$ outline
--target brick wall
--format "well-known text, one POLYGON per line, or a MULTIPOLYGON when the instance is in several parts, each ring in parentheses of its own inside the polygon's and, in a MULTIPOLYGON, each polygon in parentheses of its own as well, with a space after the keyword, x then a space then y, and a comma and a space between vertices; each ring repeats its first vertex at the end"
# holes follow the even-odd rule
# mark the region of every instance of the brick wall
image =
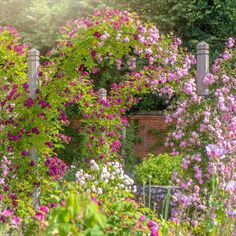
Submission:
POLYGON ((164 146, 165 138, 167 134, 167 125, 165 122, 165 117, 163 113, 164 112, 149 112, 151 113, 133 115, 132 117, 129 117, 129 120, 133 119, 137 121, 139 129, 137 134, 139 138, 140 142, 136 143, 134 146, 134 150, 137 157, 142 158, 146 157, 148 153, 151 153, 156 154, 168 152, 167 148, 164 146))

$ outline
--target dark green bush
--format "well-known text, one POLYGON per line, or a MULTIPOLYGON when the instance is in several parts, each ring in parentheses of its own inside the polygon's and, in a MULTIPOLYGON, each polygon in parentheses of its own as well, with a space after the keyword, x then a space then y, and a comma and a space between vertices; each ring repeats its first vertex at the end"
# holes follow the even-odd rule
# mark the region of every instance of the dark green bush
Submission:
POLYGON ((149 154, 148 158, 143 161, 142 163, 137 166, 134 172, 134 178, 136 182, 141 184, 143 184, 141 183, 148 184, 150 180, 150 184, 163 186, 170 185, 172 174, 175 170, 176 171, 180 174, 182 174, 181 161, 182 157, 180 156, 171 156, 168 154, 159 154, 158 156, 152 155, 154 154, 149 154))

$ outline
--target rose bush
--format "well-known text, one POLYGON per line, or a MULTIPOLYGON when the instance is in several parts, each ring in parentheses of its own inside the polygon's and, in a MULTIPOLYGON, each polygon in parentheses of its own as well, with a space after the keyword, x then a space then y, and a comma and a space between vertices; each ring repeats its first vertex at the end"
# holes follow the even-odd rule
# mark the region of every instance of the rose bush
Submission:
MULTIPOLYGON (((113 159, 119 157, 119 152, 121 144, 121 130, 127 123, 125 112, 140 100, 138 95, 153 91, 160 95, 167 94, 169 99, 178 90, 176 85, 180 82, 183 77, 187 75, 191 65, 196 60, 192 56, 187 54, 179 47, 181 43, 180 39, 173 36, 161 35, 156 27, 150 24, 143 24, 139 19, 137 15, 115 10, 109 10, 100 12, 98 10, 92 18, 87 18, 71 21, 64 27, 61 30, 63 34, 60 42, 57 47, 52 50, 48 53, 49 58, 46 62, 46 68, 41 72, 42 80, 50 85, 53 80, 55 90, 60 91, 66 88, 67 84, 72 81, 76 85, 81 84, 80 77, 85 78, 83 83, 89 83, 90 87, 83 86, 83 92, 73 98, 70 102, 78 105, 78 114, 74 114, 75 117, 80 117, 80 132, 82 136, 82 140, 80 153, 85 161, 89 159, 98 159, 103 161, 104 158, 113 159), (106 101, 100 98, 97 91, 104 81, 105 77, 110 77, 108 82, 105 78, 108 92, 108 96, 106 101)), ((54 98, 55 94, 52 93, 48 96, 54 98)), ((69 101, 65 105, 70 105, 69 101)))
POLYGON ((208 89, 208 96, 205 98, 197 95, 195 80, 191 79, 183 84, 183 96, 178 103, 176 111, 170 116, 166 117, 170 122, 173 118, 177 120, 177 125, 166 144, 173 147, 173 153, 183 155, 182 163, 182 167, 185 173, 184 178, 178 177, 178 173, 174 173, 173 180, 185 191, 176 194, 176 199, 180 206, 173 216, 176 221, 180 221, 182 217, 189 220, 195 225, 201 220, 205 221, 206 232, 212 232, 216 235, 226 232, 233 232, 235 221, 235 200, 234 196, 235 173, 236 169, 235 162, 236 142, 235 129, 236 105, 235 90, 236 86, 235 79, 236 66, 235 68, 236 54, 234 43, 234 39, 230 38, 227 43, 225 50, 214 63, 211 72, 202 80, 208 89))
MULTIPOLYGON (((204 78, 204 83, 208 85, 209 93, 208 98, 199 97, 196 93, 195 79, 190 70, 196 59, 180 48, 181 41, 173 36, 161 35, 155 26, 142 23, 135 14, 113 10, 95 13, 94 17, 72 21, 62 28, 63 36, 57 47, 51 50, 40 69, 40 86, 34 98, 29 98, 29 87, 26 74, 26 57, 27 47, 19 43, 17 33, 12 28, 0 28, 1 69, 0 110, 0 164, 1 168, 0 191, 0 222, 9 224, 13 227, 21 223, 22 229, 29 232, 38 229, 47 230, 47 219, 60 231, 58 224, 62 222, 72 230, 78 230, 74 224, 86 224, 86 214, 82 216, 82 221, 70 212, 71 206, 70 194, 75 197, 74 190, 65 197, 68 209, 64 207, 59 196, 64 191, 57 187, 55 194, 50 193, 50 188, 62 179, 67 166, 57 157, 56 149, 63 147, 63 143, 67 143, 71 140, 63 132, 63 127, 70 124, 65 110, 72 105, 78 106, 78 114, 81 118, 78 131, 82 135, 81 150, 81 158, 88 170, 77 172, 75 187, 77 192, 83 192, 81 187, 89 189, 97 204, 102 201, 104 214, 108 217, 108 232, 114 229, 118 232, 143 232, 147 234, 151 228, 151 235, 158 235, 158 225, 151 221, 143 226, 144 218, 139 205, 128 198, 132 181, 128 176, 124 175, 120 165, 116 160, 120 160, 121 129, 128 123, 124 113, 139 101, 139 95, 154 91, 171 99, 174 95, 178 95, 177 110, 167 120, 177 119, 177 126, 165 144, 173 147, 173 154, 183 156, 182 166, 186 174, 181 179, 176 172, 173 177, 176 182, 184 191, 176 193, 175 197, 180 206, 173 214, 173 220, 178 223, 182 219, 189 221, 195 225, 200 221, 205 231, 220 234, 220 229, 230 233, 235 222, 235 111, 235 57, 234 39, 229 39, 226 50, 214 64, 211 73, 204 78), (107 99, 101 98, 97 90, 100 85, 100 78, 105 74, 107 79, 116 70, 115 78, 109 82, 107 99), (33 207, 32 200, 36 188, 41 190, 41 206, 37 208, 33 207), (68 218, 57 219, 57 213, 68 218), (37 159, 31 157, 37 151, 37 159), (68 219, 74 222, 68 226, 68 219), (100 178, 97 184, 95 178, 100 178), (57 206, 54 210, 48 209, 57 206)), ((94 225, 102 231, 106 226, 95 217, 94 225)), ((92 215, 100 215, 98 208, 92 210, 92 215)), ((80 230, 88 230, 86 226, 80 230)), ((88 203, 88 209, 92 206, 88 203)), ((74 203, 78 204, 78 199, 74 203)))

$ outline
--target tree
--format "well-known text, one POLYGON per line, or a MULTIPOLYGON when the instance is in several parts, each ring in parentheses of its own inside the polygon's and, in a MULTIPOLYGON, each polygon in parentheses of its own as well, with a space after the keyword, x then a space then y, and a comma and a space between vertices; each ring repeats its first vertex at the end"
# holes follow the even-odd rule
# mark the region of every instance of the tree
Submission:
POLYGON ((43 54, 49 49, 54 46, 58 37, 60 27, 66 24, 67 20, 88 16, 92 14, 95 8, 103 8, 111 6, 116 8, 120 8, 120 4, 113 0, 83 0, 79 1, 71 0, 40 0, 42 1, 34 0, 2 0, 0 3, 0 26, 13 26, 18 30, 22 37, 24 41, 30 45, 30 47, 34 47, 40 50, 43 54))
POLYGON ((145 20, 155 22, 160 30, 166 33, 171 31, 183 39, 184 45, 190 48, 190 50, 194 50, 198 42, 203 40, 209 43, 212 49, 211 50, 215 52, 213 57, 223 50, 226 39, 230 36, 236 37, 236 0, 170 0, 166 1, 160 0, 134 0, 130 3, 132 8, 140 13, 145 20))

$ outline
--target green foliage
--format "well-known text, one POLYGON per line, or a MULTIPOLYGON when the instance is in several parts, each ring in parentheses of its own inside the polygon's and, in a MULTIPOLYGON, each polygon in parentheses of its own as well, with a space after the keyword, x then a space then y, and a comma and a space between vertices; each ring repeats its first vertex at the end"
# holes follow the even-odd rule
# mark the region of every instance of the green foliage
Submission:
POLYGON ((140 138, 137 135, 139 128, 137 120, 135 120, 131 118, 129 122, 129 124, 126 129, 126 137, 122 144, 125 151, 124 163, 125 169, 127 172, 132 173, 135 167, 140 161, 136 156, 134 152, 134 144, 140 142, 140 138))
MULTIPOLYGON (((4 86, 6 82, 10 82, 18 84, 25 81, 26 80, 27 72, 27 59, 26 57, 27 49, 26 45, 21 44, 21 40, 20 40, 17 32, 13 29, 9 27, 3 27, 5 28, 0 27, 0 86, 4 86), (16 46, 20 48, 19 52, 15 50, 16 46)), ((1 91, 0 91, 1 94, 3 92, 1 91)))
MULTIPOLYGON (((34 232, 39 232, 43 235, 70 235, 70 233, 73 235, 108 235, 112 236, 129 235, 148 235, 149 231, 147 224, 149 219, 157 220, 154 212, 143 207, 131 198, 127 198, 124 194, 114 194, 115 188, 111 186, 101 195, 97 196, 93 193, 85 193, 85 189, 81 188, 81 186, 74 182, 68 182, 64 181, 59 184, 51 184, 51 188, 47 190, 49 194, 48 202, 52 202, 57 203, 57 207, 51 209, 43 224, 38 224, 37 228, 30 233, 34 236, 34 232), (145 220, 140 221, 140 216, 145 215, 145 220)), ((96 182, 97 178, 96 179, 92 182, 96 182)))
POLYGON ((131 8, 140 13, 145 20, 154 22, 162 32, 172 32, 182 38, 184 42, 184 45, 190 48, 190 50, 194 51, 197 43, 203 40, 210 44, 212 52, 214 52, 214 58, 223 50, 225 40, 230 36, 235 37, 236 35, 236 4, 235 0, 194 0, 187 1, 183 0, 177 1, 173 0, 169 1, 157 0, 134 0, 129 3, 131 8))
POLYGON ((15 27, 21 34, 24 39, 31 47, 39 48, 43 54, 51 47, 54 46, 58 37, 58 30, 60 26, 64 25, 67 20, 90 16, 95 9, 100 9, 106 7, 118 8, 137 12, 147 21, 154 22, 162 32, 168 33, 172 31, 183 39, 185 45, 194 51, 197 42, 204 40, 211 44, 212 50, 216 56, 222 50, 225 41, 227 37, 236 35, 236 2, 233 0, 198 0, 200 1, 193 0, 187 1, 183 0, 179 1, 147 0, 134 0, 130 1, 118 0, 84 0, 80 1, 68 0, 44 0, 40 1, 34 0, 2 0, 0 3, 0 25, 4 26, 9 25, 15 27))
POLYGON ((63 25, 69 20, 81 17, 85 17, 90 16, 93 12, 95 8, 99 8, 98 9, 110 6, 116 8, 122 6, 114 0, 84 0, 80 1, 70 0, 44 0, 40 1, 36 0, 0 0, 0 25, 5 26, 12 26, 16 28, 20 33, 24 40, 26 42, 32 47, 39 49, 43 54, 49 49, 54 46, 59 35, 58 29, 63 25))
POLYGON ((140 102, 136 105, 135 105, 130 109, 128 113, 130 114, 138 112, 140 113, 152 111, 161 111, 165 109, 166 109, 169 104, 169 102, 167 96, 165 95, 160 96, 159 93, 155 92, 151 92, 151 93, 141 95, 140 98, 140 102))
POLYGON ((64 200, 64 204, 59 205, 51 210, 48 221, 48 226, 45 231, 45 235, 70 235, 68 234, 77 235, 96 235, 100 236, 104 235, 104 229, 107 225, 107 220, 105 215, 101 212, 100 212, 96 203, 91 201, 86 194, 78 194, 77 190, 72 186, 74 185, 69 185, 69 186, 65 193, 61 196, 64 200))
POLYGON ((137 166, 134 173, 134 177, 137 183, 144 184, 150 183, 154 185, 158 185, 163 186, 170 185, 171 181, 172 174, 175 170, 176 171, 181 174, 182 173, 181 164, 181 157, 179 156, 171 156, 167 154, 160 154, 157 156, 152 155, 154 154, 150 154, 147 159, 144 160, 141 164, 137 166))

